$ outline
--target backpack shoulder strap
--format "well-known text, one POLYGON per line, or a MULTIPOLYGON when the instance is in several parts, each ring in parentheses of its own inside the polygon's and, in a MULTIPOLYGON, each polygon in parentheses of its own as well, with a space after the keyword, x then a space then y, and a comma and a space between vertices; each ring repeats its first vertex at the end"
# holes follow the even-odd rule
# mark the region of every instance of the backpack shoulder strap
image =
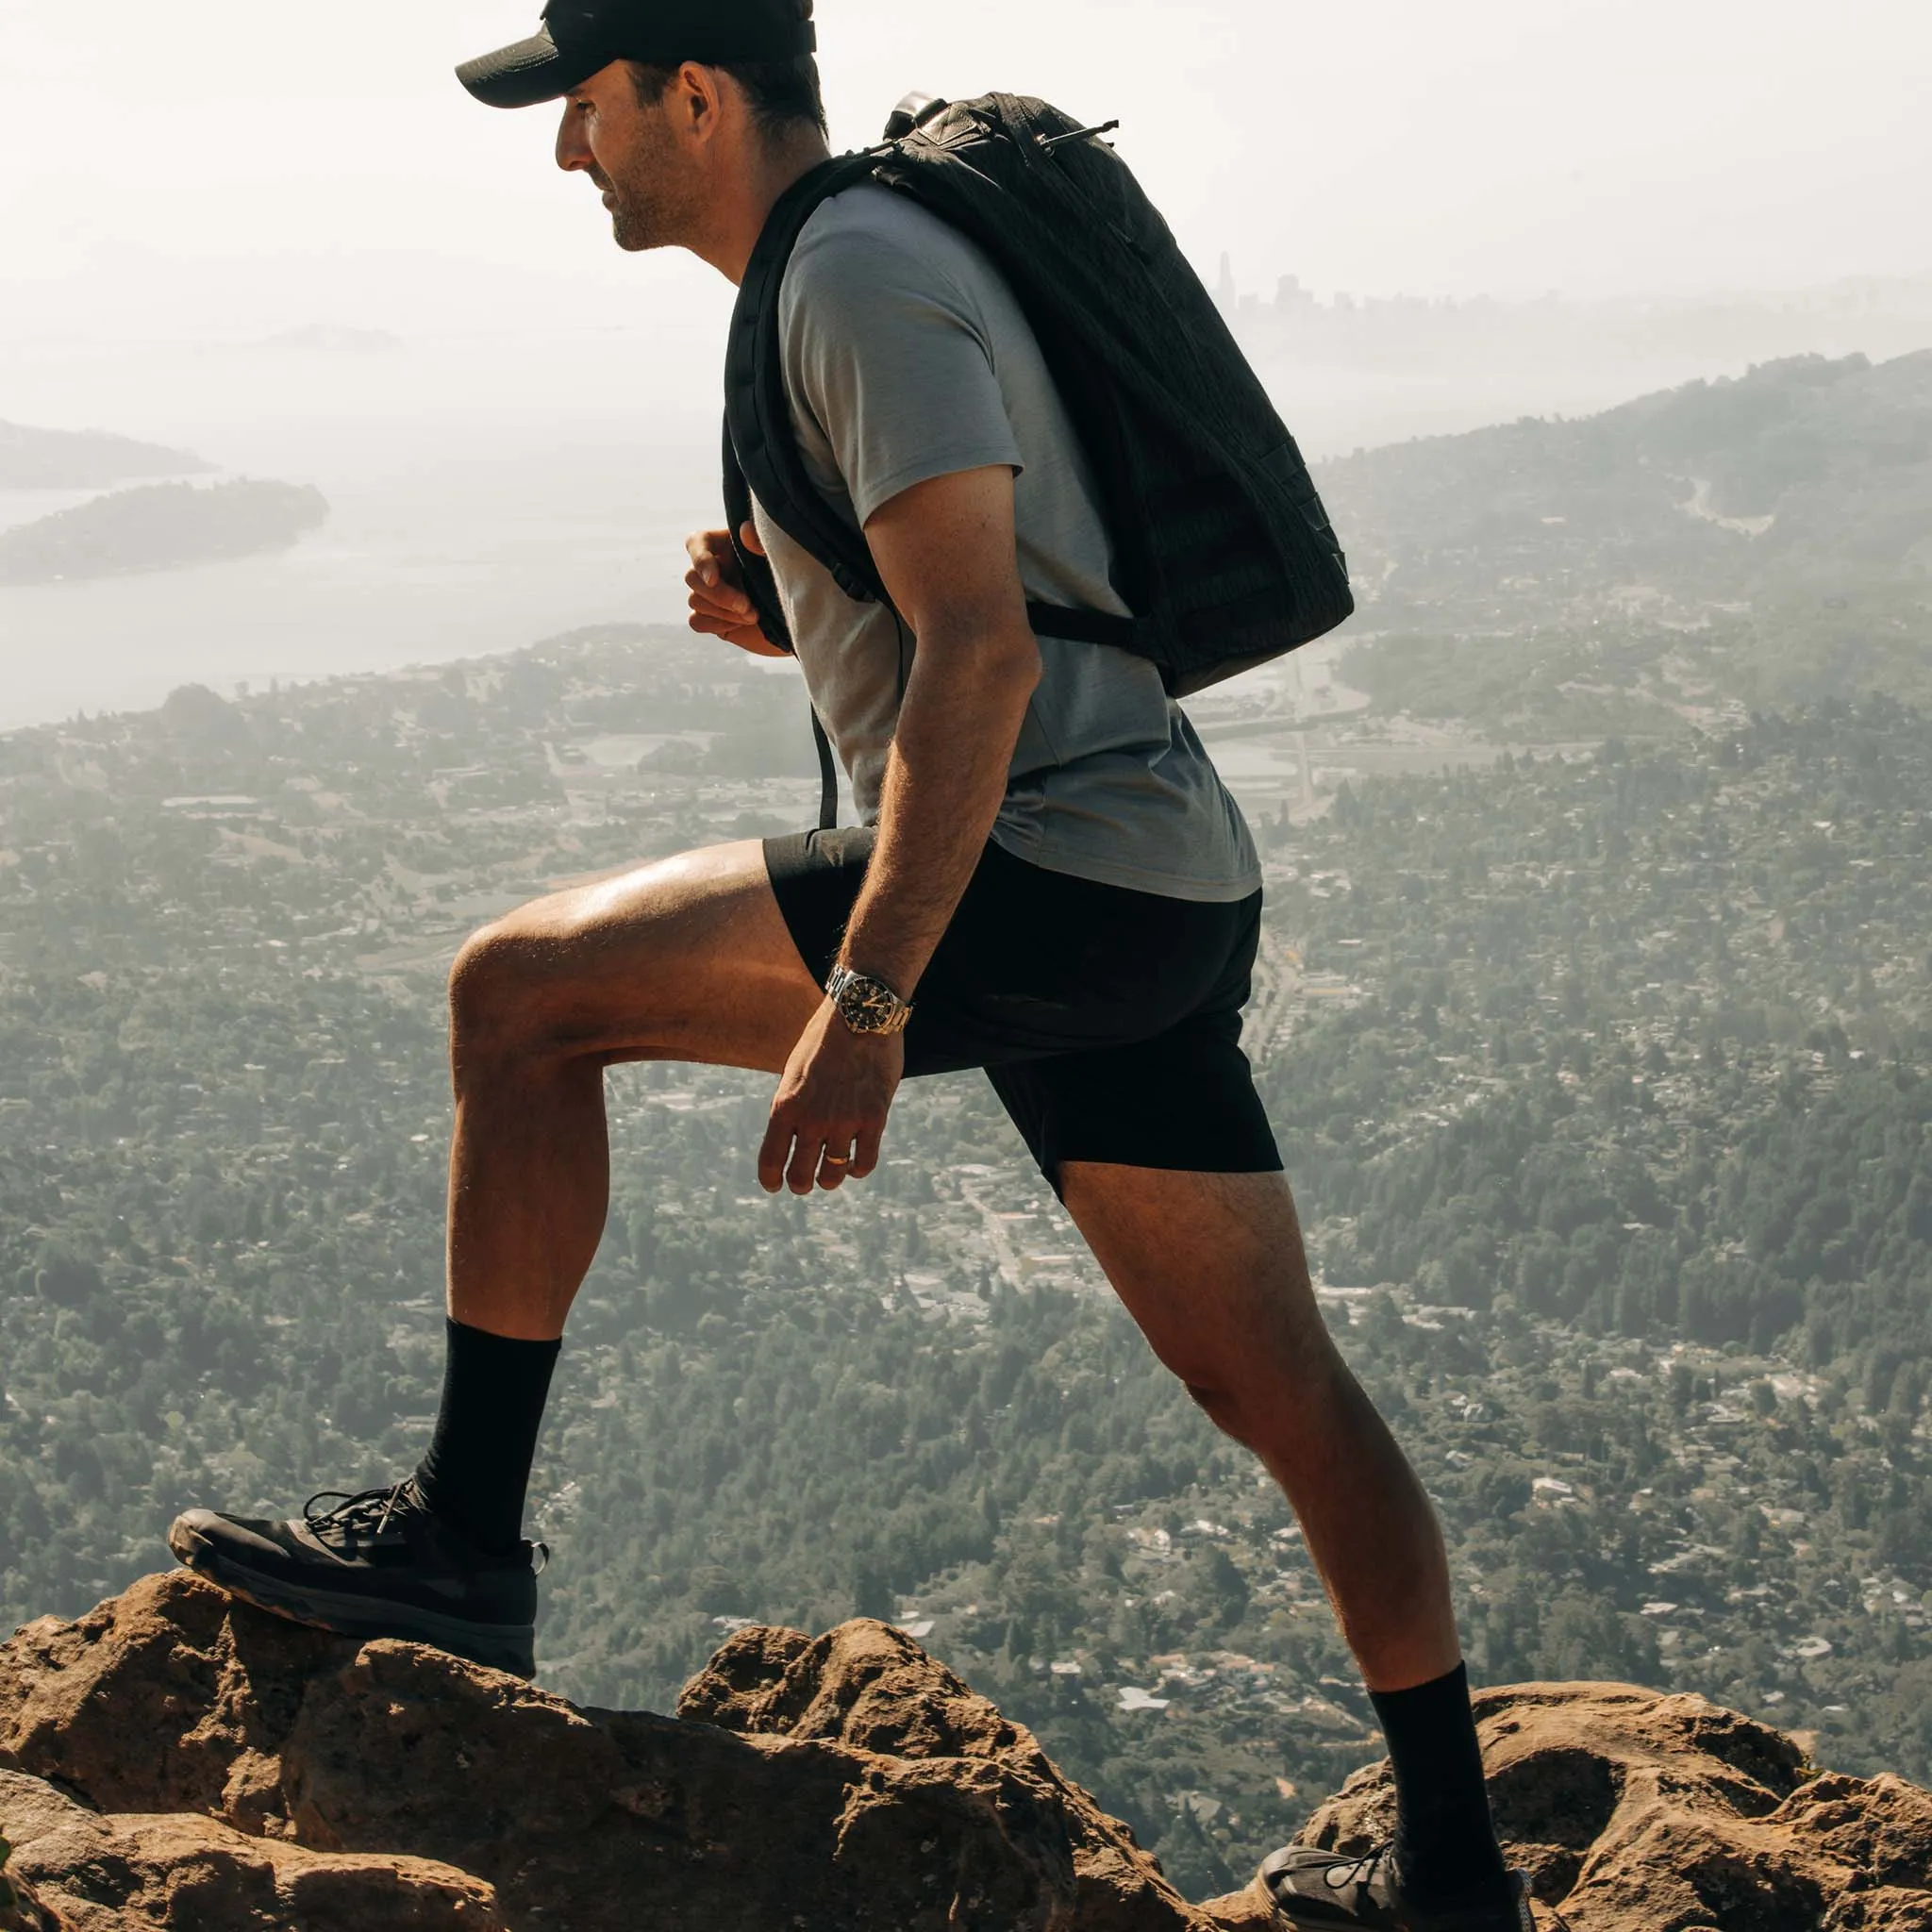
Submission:
POLYGON ((863 603, 887 601, 864 537, 841 519, 811 481, 797 446, 785 389, 779 306, 783 277, 804 227, 824 200, 874 175, 875 158, 858 153, 824 162, 803 177, 774 205, 747 267, 732 318, 725 362, 726 441, 737 466, 767 514, 826 569, 846 594, 863 603))
MULTIPOLYGON (((778 593, 775 577, 767 559, 745 546, 739 533, 754 517, 750 487, 737 458, 727 426, 724 448, 724 495, 730 538, 743 581, 767 641, 795 659, 796 650, 778 593)), ((821 780, 818 828, 827 830, 837 827, 839 806, 838 768, 832 743, 815 707, 811 708, 811 719, 821 780)))
MULTIPOLYGON (((783 276, 803 228, 824 200, 872 175, 874 160, 863 154, 825 161, 800 179, 774 208, 746 271, 735 308, 726 350, 724 460, 725 507, 741 572, 768 640, 795 655, 770 564, 744 549, 738 533, 751 516, 753 494, 774 522, 826 567, 843 591, 861 601, 885 601, 864 538, 842 524, 810 480, 797 448, 785 391, 778 305, 783 276)), ((811 717, 821 777, 820 829, 832 829, 838 823, 838 771, 829 737, 814 707, 811 717)))
POLYGON ((723 447, 723 494, 727 530, 744 586, 758 618, 761 630, 772 644, 789 655, 797 655, 770 561, 746 548, 741 534, 745 525, 753 521, 754 508, 751 487, 738 459, 727 424, 723 447))

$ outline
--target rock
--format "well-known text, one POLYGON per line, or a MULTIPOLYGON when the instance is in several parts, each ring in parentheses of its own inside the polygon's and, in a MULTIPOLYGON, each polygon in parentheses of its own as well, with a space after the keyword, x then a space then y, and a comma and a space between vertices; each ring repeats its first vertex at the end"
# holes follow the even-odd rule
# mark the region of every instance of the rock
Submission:
POLYGON ((16 1872, 10 1878, 5 1869, 10 1858, 12 1847, 0 1837, 0 1932, 58 1932, 58 1923, 16 1872))
POLYGON ((1050 1836, 1057 1868, 1062 1840, 1070 1852, 1072 1883, 1068 1926, 1090 1932, 1134 1932, 1205 1924, 1183 1905, 1125 1825, 1103 1814, 1089 1793, 1060 1774, 1029 1732, 1010 1721, 900 1631, 878 1622, 858 1619, 812 1642, 795 1631, 746 1630, 728 1643, 679 1698, 678 1716, 746 1735, 841 1744, 886 1758, 1000 1768, 1031 1795, 1050 1836))
MULTIPOLYGON (((1693 1695, 1664 1696, 1623 1685, 1538 1685, 1483 1692, 1475 1699, 1493 1813, 1512 1859, 1532 1873, 1538 1900, 1558 1907, 1575 1932, 1932 1932, 1932 1796, 1891 1776, 1869 1780, 1816 1772, 1793 1739, 1693 1695)), ((1386 1840, 1393 1818, 1393 1787, 1385 1765, 1359 1773, 1309 1822, 1305 1841, 1351 1854, 1386 1840)))
POLYGON ((66 1914, 65 1896, 111 1865, 120 1916, 75 1925, 305 1926, 296 1894, 331 1883, 390 1890, 336 1913, 335 1925, 557 1926, 575 1932, 1212 1932, 1125 1831, 1057 1771, 1033 1740, 895 1630, 860 1621, 814 1642, 798 1632, 745 1632, 691 1687, 681 1719, 580 1709, 524 1682, 412 1644, 341 1641, 262 1616, 180 1571, 145 1580, 69 1625, 42 1619, 0 1647, 0 1763, 86 1800, 14 1855, 29 1885, 66 1914), (169 1859, 176 1890, 191 1883, 238 1915, 225 1921, 204 1901, 185 1919, 170 1917, 169 1859))
POLYGON ((72 1800, 40 1778, 0 1771, 0 1827, 13 1845, 7 1874, 41 1915, 18 1923, 41 1932, 119 1932, 133 1925, 178 1927, 190 1932, 256 1932, 263 1925, 315 1932, 508 1932, 489 1886, 449 1868, 411 1857, 330 1856, 248 1835, 213 1820, 187 1815, 107 1817, 72 1800))
MULTIPOLYGON (((1197 1907, 1179 1898, 1130 1834, 1053 1765, 1033 1737, 895 1629, 858 1620, 816 1640, 788 1629, 741 1632, 686 1689, 676 1718, 584 1709, 515 1679, 412 1644, 343 1641, 261 1615, 181 1572, 147 1579, 71 1624, 42 1619, 0 1646, 0 1832, 12 1845, 0 1932, 459 1929, 463 1932, 1280 1932, 1256 1890, 1197 1907)), ((1700 1699, 1603 1685, 1544 1685, 1482 1693, 1477 1705, 1497 1821, 1513 1856, 1580 1932, 1932 1932, 1932 1796, 1898 1780, 1815 1772, 1793 1739, 1700 1699)), ((1358 1774, 1309 1824, 1306 1840, 1350 1855, 1385 1839, 1392 1820, 1391 1782, 1379 1766, 1358 1774)))

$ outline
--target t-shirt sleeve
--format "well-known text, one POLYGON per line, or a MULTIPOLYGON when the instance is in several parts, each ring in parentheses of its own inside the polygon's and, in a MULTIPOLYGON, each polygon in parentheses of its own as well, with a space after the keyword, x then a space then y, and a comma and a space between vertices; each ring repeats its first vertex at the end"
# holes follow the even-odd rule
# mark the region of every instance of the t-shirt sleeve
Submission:
POLYGON ((849 228, 817 237, 808 234, 788 270, 780 317, 791 401, 821 432, 862 526, 879 507, 915 485, 938 476, 997 465, 1023 468, 984 324, 969 289, 945 258, 954 250, 916 251, 892 239, 849 228))

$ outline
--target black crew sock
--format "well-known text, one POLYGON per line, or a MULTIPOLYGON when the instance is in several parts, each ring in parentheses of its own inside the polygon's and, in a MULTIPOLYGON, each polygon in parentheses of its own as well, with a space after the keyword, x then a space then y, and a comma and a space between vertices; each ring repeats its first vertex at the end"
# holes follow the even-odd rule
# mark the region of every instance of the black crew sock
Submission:
POLYGON ((1398 1821, 1393 1858, 1405 1891, 1420 1904, 1477 1902, 1501 1887, 1507 1874, 1491 1817, 1477 1737, 1471 1709, 1467 1668, 1460 1664, 1453 1674, 1400 1693, 1370 1693, 1388 1745, 1397 1789, 1398 1821))
POLYGON ((549 1387, 561 1344, 503 1338, 450 1320, 446 1323, 446 1364, 441 1405, 432 1442, 415 1475, 418 1487, 430 1508, 493 1554, 509 1555, 520 1543, 527 1487, 549 1387))

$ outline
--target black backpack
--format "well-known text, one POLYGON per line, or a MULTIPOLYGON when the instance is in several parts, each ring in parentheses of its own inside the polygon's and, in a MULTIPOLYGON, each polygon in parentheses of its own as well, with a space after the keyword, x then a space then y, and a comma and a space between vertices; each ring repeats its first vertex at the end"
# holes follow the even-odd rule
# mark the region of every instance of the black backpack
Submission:
MULTIPOLYGON (((754 250, 734 311, 726 359, 724 502, 734 542, 756 497, 767 514, 858 600, 888 602, 866 541, 813 487, 798 451, 784 386, 778 318, 781 280, 802 229, 823 201, 866 179, 908 195, 975 242, 1008 280, 1037 339, 1090 460, 1110 541, 1114 587, 1133 617, 1028 605, 1038 634, 1120 646, 1157 662, 1172 695, 1191 693, 1331 631, 1354 611, 1344 557, 1298 448, 1170 229, 1104 136, 1039 100, 995 93, 959 105, 909 96, 888 125, 885 145, 822 163, 778 200, 754 250)), ((741 549, 741 562, 768 639, 791 648, 769 565, 741 549)), ((823 728, 818 732, 825 789, 822 824, 836 823, 836 779, 823 728)))

